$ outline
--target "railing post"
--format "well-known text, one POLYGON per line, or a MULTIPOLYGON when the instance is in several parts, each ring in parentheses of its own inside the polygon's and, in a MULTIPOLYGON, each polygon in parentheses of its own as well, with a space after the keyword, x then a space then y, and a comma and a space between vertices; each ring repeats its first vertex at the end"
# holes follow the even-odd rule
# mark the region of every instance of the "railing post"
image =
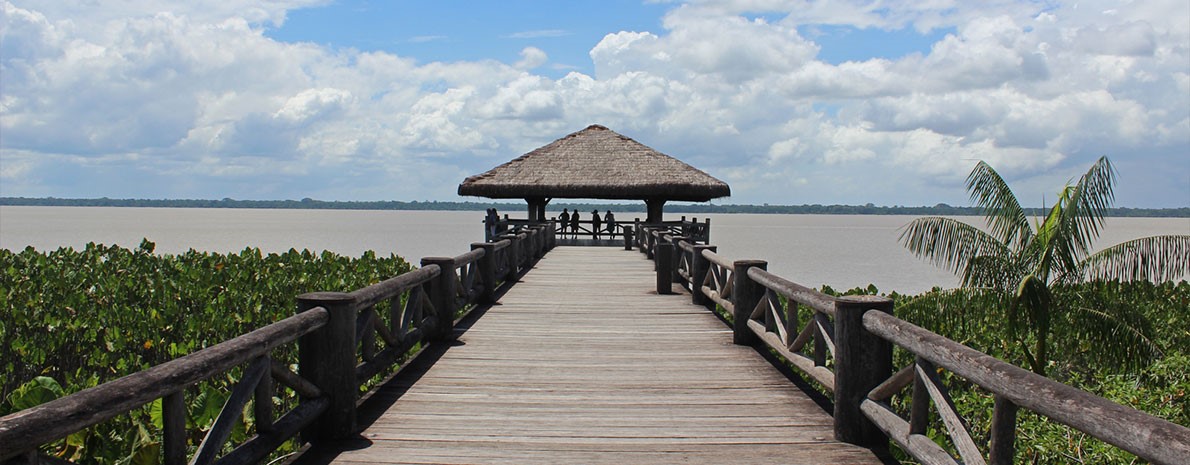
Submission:
POLYGON ((644 251, 647 259, 654 260, 656 251, 655 248, 657 241, 657 237, 658 231, 654 229, 645 228, 645 236, 644 251))
POLYGON ((628 228, 623 228, 624 236, 624 250, 628 251, 632 250, 634 244, 635 232, 635 228, 628 228))
POLYGON ((750 268, 759 268, 767 271, 767 261, 759 260, 738 260, 733 263, 733 278, 732 303, 734 308, 733 317, 733 340, 736 345, 752 345, 756 340, 747 323, 753 311, 765 294, 765 288, 748 277, 747 273, 750 268))
POLYGON ((428 335, 430 341, 440 341, 449 340, 453 335, 453 322, 456 309, 455 304, 457 277, 457 272, 454 259, 449 257, 426 257, 421 260, 421 266, 439 265, 441 274, 429 282, 429 298, 434 307, 437 323, 433 329, 428 335))
POLYGON ((496 285, 496 268, 497 270, 495 244, 488 242, 482 242, 471 244, 472 250, 479 249, 484 249, 484 255, 480 258, 476 264, 479 277, 483 285, 477 301, 482 304, 489 304, 494 303, 494 296, 496 285))
POLYGON ((634 240, 636 248, 642 253, 646 253, 645 244, 646 237, 639 218, 634 218, 634 240))
POLYGON ((326 308, 328 316, 327 323, 322 327, 300 338, 298 342, 298 353, 299 374, 320 389, 329 400, 329 406, 321 416, 302 431, 302 439, 309 442, 347 438, 356 432, 356 404, 358 393, 355 368, 357 363, 355 332, 357 313, 355 301, 349 294, 334 292, 317 292, 299 295, 297 299, 299 313, 318 307, 326 308))
POLYGON ((547 225, 547 248, 551 250, 556 247, 556 224, 554 220, 550 220, 547 225))
POLYGON ((520 267, 520 251, 521 241, 517 235, 507 235, 502 237, 510 240, 510 244, 506 249, 506 255, 508 258, 509 275, 514 277, 519 273, 520 267))
POLYGON ((672 272, 674 250, 675 245, 671 242, 658 241, 655 247, 656 290, 658 294, 673 294, 672 287, 672 272))
POLYGON ((716 305, 714 301, 702 293, 701 287, 710 271, 710 261, 702 255, 702 251, 707 250, 714 252, 718 249, 714 246, 704 245, 695 245, 691 265, 691 286, 692 304, 704 306, 713 311, 716 305))
POLYGON ((1009 465, 1013 463, 1015 453, 1016 421, 1018 407, 1010 400, 996 394, 994 398, 994 404, 990 432, 990 450, 989 465, 1009 465))
POLYGON ((541 225, 534 228, 535 241, 534 239, 535 248, 534 260, 544 257, 547 247, 546 225, 541 225))
POLYGON ((860 405, 870 391, 892 375, 892 348, 890 343, 867 331, 863 325, 863 315, 870 310, 893 314, 893 302, 890 298, 875 296, 844 296, 837 300, 835 306, 835 371, 834 416, 835 436, 837 440, 877 450, 887 450, 889 439, 861 412, 860 405))

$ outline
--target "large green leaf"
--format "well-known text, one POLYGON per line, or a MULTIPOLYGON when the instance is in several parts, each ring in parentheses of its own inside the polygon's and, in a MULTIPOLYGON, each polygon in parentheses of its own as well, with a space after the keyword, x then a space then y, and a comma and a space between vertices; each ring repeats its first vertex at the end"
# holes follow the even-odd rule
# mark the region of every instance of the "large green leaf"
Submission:
POLYGON ((30 408, 50 401, 66 395, 58 382, 52 378, 44 376, 39 376, 20 386, 9 395, 6 401, 14 410, 21 410, 30 408))

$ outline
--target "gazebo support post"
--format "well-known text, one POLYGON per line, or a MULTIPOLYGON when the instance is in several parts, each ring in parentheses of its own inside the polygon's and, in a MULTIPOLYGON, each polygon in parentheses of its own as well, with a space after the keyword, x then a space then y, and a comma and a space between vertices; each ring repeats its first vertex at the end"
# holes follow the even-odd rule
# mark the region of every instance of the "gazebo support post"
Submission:
POLYGON ((663 209, 666 199, 646 199, 645 201, 647 208, 647 214, 646 223, 659 223, 663 221, 663 209))
POLYGON ((525 198, 528 205, 528 219, 532 222, 544 222, 546 217, 545 209, 550 199, 539 197, 525 198))

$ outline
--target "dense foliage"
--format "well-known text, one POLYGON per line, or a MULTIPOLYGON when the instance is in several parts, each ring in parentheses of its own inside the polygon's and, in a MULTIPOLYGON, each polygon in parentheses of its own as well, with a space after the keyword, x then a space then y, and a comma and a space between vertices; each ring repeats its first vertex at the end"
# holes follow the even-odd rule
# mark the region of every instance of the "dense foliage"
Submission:
MULTIPOLYGON (((1069 320, 1080 316, 1074 312, 1064 313, 1053 325, 1053 355, 1048 366, 1047 377, 1182 425, 1190 425, 1190 352, 1190 283, 1185 281, 1155 284, 1147 281, 1133 282, 1100 282, 1069 284, 1053 289, 1057 305, 1126 308, 1130 319, 1152 337, 1150 343, 1160 351, 1156 360, 1138 368, 1101 351, 1097 342, 1086 336, 1084 323, 1069 320)), ((935 288, 931 293, 916 296, 890 295, 896 302, 897 316, 976 349, 1020 366, 1027 366, 1021 347, 1008 341, 1006 323, 996 312, 971 308, 992 303, 975 299, 962 303, 936 297, 945 290, 935 288)), ((1019 413, 1016 463, 1047 464, 1126 464, 1139 463, 1135 456, 1064 425, 1023 410, 1019 413)), ((991 393, 945 371, 942 375, 958 410, 967 422, 977 443, 988 444, 993 399, 991 393)), ((944 428, 936 419, 928 434, 941 444, 948 442, 944 428)), ((912 354, 899 349, 894 352, 894 366, 902 367, 913 363, 912 354)), ((870 286, 840 293, 824 288, 830 294, 878 294, 877 288, 870 286)), ((903 404, 901 413, 906 415, 908 406, 903 404)), ((903 453, 899 458, 912 463, 903 453)), ((904 403, 908 398, 904 395, 899 400, 904 403)))
MULTIPOLYGON (((89 243, 82 251, 66 248, 44 253, 30 248, 20 252, 0 250, 0 367, 6 375, 0 382, 0 414, 5 414, 126 375, 215 344, 292 315, 295 310, 294 296, 310 291, 350 291, 408 271, 412 267, 398 256, 378 257, 371 252, 357 258, 292 250, 282 254, 263 254, 258 248, 227 255, 193 251, 177 255, 154 255, 154 245, 146 240, 135 250, 89 243)), ((82 463, 155 463, 160 423, 160 403, 154 403, 126 417, 121 417, 71 437, 66 443, 55 445, 55 452, 67 458, 91 458, 82 463)), ((189 425, 200 433, 212 423, 238 373, 230 373, 223 378, 204 383, 188 391, 189 425)), ((284 346, 273 355, 282 360, 294 360, 294 348, 284 346)), ((235 433, 242 438, 251 430, 250 418, 235 433)), ((291 402, 292 398, 278 398, 279 403, 291 402)))

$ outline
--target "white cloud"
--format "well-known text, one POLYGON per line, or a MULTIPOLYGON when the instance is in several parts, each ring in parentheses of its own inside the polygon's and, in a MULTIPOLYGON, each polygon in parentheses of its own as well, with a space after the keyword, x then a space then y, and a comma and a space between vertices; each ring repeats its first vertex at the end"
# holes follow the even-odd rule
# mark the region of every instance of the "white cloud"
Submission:
POLYGON ((515 68, 523 70, 530 70, 541 66, 548 62, 548 55, 540 49, 535 47, 526 47, 520 52, 521 60, 514 65, 515 68))
POLYGON ((0 195, 450 199, 459 180, 592 123, 604 124, 724 178, 733 185, 733 202, 930 204, 965 202, 960 180, 976 159, 986 160, 1033 189, 1057 189, 1044 183, 1082 169, 1098 155, 1109 155, 1123 168, 1149 166, 1155 175, 1123 173, 1123 178, 1145 184, 1134 196, 1125 184, 1116 191, 1122 205, 1177 205, 1188 196, 1190 137, 1190 6, 1181 0, 1134 3, 1125 8, 1109 1, 1035 4, 1004 0, 985 2, 730 0, 675 3, 656 31, 611 31, 590 50, 594 76, 573 72, 557 80, 534 73, 550 62, 544 50, 525 46, 515 64, 492 60, 419 63, 411 57, 274 41, 263 30, 284 22, 287 12, 324 1, 222 2, 118 1, 72 3, 0 0, 0 132, 0 195), (817 59, 821 44, 797 32, 817 25, 890 30, 951 31, 925 53, 831 64, 817 59), (85 178, 91 171, 121 176, 85 178))

